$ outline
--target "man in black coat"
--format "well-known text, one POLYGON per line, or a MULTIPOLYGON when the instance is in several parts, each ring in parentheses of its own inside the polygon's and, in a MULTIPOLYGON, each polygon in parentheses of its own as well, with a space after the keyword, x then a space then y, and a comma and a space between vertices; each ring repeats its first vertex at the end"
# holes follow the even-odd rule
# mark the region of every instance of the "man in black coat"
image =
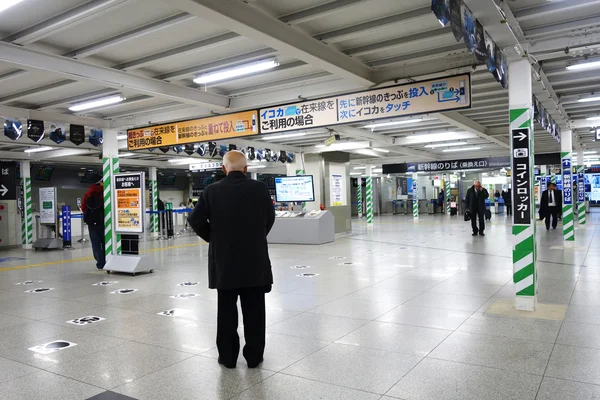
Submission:
POLYGON ((503 191, 502 196, 503 199, 505 204, 506 210, 506 215, 511 217, 512 213, 512 192, 510 188, 506 190, 508 191, 503 191))
POLYGON ((556 230, 558 216, 562 214, 562 191, 558 190, 555 183, 550 183, 547 190, 542 192, 539 214, 541 219, 545 219, 546 229, 550 230, 550 219, 552 219, 552 228, 556 230))
POLYGON ((467 190, 466 199, 466 210, 471 214, 471 223, 473 232, 473 236, 477 236, 478 233, 481 236, 485 236, 484 232, 485 230, 485 215, 486 207, 485 200, 489 198, 489 194, 487 190, 481 186, 480 181, 476 180, 473 186, 467 190), (477 225, 477 218, 479 221, 479 228, 477 225))
POLYGON ((223 158, 223 170, 227 175, 223 180, 206 188, 188 219, 189 224, 200 237, 209 243, 209 288, 218 290, 218 311, 217 344, 219 355, 219 363, 228 368, 235 368, 240 349, 239 338, 237 331, 238 324, 237 300, 240 296, 244 324, 245 344, 243 354, 250 368, 256 368, 263 360, 265 344, 265 294, 271 291, 273 278, 268 251, 267 236, 275 221, 275 211, 266 184, 246 178, 247 168, 246 156, 238 151, 230 151, 223 158))

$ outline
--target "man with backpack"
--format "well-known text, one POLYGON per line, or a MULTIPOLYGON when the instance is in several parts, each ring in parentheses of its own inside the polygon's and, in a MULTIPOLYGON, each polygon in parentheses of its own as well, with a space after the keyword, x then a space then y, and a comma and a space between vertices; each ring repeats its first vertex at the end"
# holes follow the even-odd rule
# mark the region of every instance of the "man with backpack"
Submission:
POLYGON ((96 267, 100 270, 104 268, 106 260, 105 256, 104 213, 103 184, 100 180, 99 182, 90 185, 82 200, 81 207, 83 214, 84 222, 88 225, 88 229, 94 257, 96 261, 96 267))

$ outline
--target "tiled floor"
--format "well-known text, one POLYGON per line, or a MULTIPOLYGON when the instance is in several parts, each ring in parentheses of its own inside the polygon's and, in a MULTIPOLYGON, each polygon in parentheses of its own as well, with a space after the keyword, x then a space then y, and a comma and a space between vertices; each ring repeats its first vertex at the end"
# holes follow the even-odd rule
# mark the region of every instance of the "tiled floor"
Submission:
POLYGON ((268 299, 268 341, 265 361, 260 369, 248 370, 241 357, 236 370, 225 370, 216 361, 216 293, 207 289, 206 245, 186 234, 170 242, 149 242, 159 267, 155 274, 138 276, 110 275, 96 271, 91 260, 77 260, 90 254, 89 248, 41 253, 14 251, 4 254, 0 267, 0 398, 5 399, 178 399, 322 399, 335 400, 370 399, 441 400, 534 399, 600 399, 600 228, 600 213, 593 214, 586 230, 578 229, 575 249, 563 249, 561 231, 538 230, 540 302, 570 305, 564 321, 500 317, 484 313, 495 300, 512 298, 511 233, 504 217, 494 218, 484 238, 471 237, 469 225, 456 218, 425 216, 416 225, 408 215, 378 218, 372 231, 356 220, 353 233, 324 246, 270 246, 276 284, 268 299), (27 349, 56 340, 69 341, 78 345, 45 356, 27 349), (80 327, 66 322, 83 316, 98 316, 107 319, 80 327), (140 289, 128 295, 109 294, 122 287, 140 289), (198 297, 183 300, 169 297, 181 293, 197 293, 198 297), (23 292, 36 287, 54 289, 37 295, 23 292), (180 309, 173 318, 157 314, 172 308, 180 309), (99 281, 119 281, 112 286, 91 286, 99 281), (26 280, 44 281, 33 285, 15 285, 26 280), (201 282, 196 286, 177 286, 186 281, 201 282), (298 277, 303 272, 319 274, 313 278, 298 277), (293 269, 294 265, 308 265, 309 269, 293 269))

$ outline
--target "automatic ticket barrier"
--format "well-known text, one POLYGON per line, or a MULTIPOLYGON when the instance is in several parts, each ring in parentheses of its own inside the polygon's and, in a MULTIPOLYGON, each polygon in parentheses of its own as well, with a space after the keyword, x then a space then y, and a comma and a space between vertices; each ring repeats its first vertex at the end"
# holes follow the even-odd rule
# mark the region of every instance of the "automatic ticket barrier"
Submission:
POLYGON ((19 215, 17 209, 17 200, 0 201, 0 247, 17 246, 17 231, 15 228, 17 225, 17 218, 19 215))

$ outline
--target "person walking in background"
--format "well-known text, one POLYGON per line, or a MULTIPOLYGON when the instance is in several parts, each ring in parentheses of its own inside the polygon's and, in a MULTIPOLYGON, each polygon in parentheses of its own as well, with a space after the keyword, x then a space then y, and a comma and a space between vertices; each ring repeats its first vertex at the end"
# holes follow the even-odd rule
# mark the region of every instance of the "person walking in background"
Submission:
POLYGON ((485 202, 489 197, 488 191, 482 187, 480 181, 475 180, 473 186, 467 190, 466 199, 466 209, 470 214, 471 223, 473 232, 472 236, 485 236, 484 232, 485 230, 485 216, 486 206, 485 202), (477 225, 477 219, 479 222, 479 228, 477 225))
POLYGON ((502 196, 503 199, 505 204, 507 217, 512 215, 512 192, 510 188, 509 188, 505 191, 503 191, 502 196))
POLYGON ((262 363, 265 346, 266 314, 265 307, 265 293, 270 293, 273 282, 272 270, 268 250, 267 237, 275 221, 275 212, 267 186, 263 183, 247 178, 247 162, 245 154, 238 151, 230 151, 224 155, 222 170, 226 175, 223 180, 208 186, 201 195, 196 206, 188 218, 189 224, 196 233, 209 244, 209 258, 208 262, 209 288, 218 290, 217 343, 219 363, 228 368, 235 368, 239 353, 238 318, 237 300, 240 296, 243 318, 245 342, 243 353, 249 368, 255 368, 262 363))
POLYGON ((557 187, 555 183, 550 183, 547 190, 543 191, 542 193, 539 212, 540 218, 545 220, 546 228, 548 231, 550 228, 550 224, 552 224, 552 228, 556 230, 558 218, 562 211, 562 193, 557 187))
POLYGON ((104 210, 103 187, 103 182, 101 181, 91 185, 81 201, 81 210, 83 214, 84 221, 88 226, 89 235, 94 258, 96 262, 96 267, 100 270, 104 268, 106 262, 105 247, 104 222, 104 210))

